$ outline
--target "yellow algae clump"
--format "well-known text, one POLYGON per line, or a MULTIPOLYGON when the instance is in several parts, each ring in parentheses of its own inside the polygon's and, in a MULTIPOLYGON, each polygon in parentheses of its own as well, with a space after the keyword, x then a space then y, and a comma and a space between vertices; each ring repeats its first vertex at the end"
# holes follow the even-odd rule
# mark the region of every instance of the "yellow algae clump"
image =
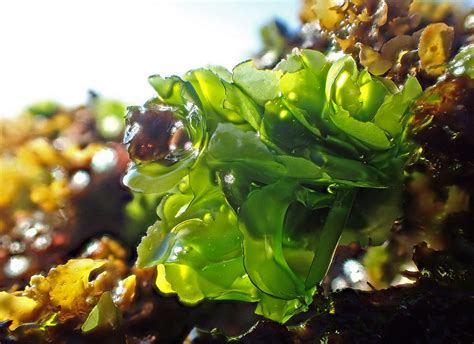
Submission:
POLYGON ((89 277, 91 272, 103 266, 107 262, 103 260, 81 259, 71 259, 65 264, 50 270, 47 279, 51 285, 51 289, 49 293, 52 305, 60 308, 62 312, 76 312, 74 310, 89 309, 86 299, 89 287, 89 277))
POLYGON ((0 321, 8 320, 12 320, 14 322, 9 326, 12 330, 18 327, 20 324, 34 320, 36 315, 39 308, 38 303, 34 300, 24 296, 15 295, 4 291, 0 291, 0 321))
POLYGON ((435 76, 441 75, 446 69, 446 64, 450 55, 450 51, 454 35, 454 31, 452 27, 450 27, 443 23, 434 23, 436 24, 431 24, 424 29, 421 35, 418 51, 423 69, 429 74, 435 76))

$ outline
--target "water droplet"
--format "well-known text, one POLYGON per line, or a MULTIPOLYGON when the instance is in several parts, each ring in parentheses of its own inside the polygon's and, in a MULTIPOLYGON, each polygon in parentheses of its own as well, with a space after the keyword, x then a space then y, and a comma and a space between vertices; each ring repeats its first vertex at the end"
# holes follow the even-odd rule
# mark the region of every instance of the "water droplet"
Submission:
POLYGON ((105 117, 100 124, 100 126, 106 137, 117 137, 120 133, 121 132, 123 127, 123 123, 121 119, 117 118, 114 114, 110 114, 105 117))
POLYGON ((185 193, 188 189, 189 191, 189 183, 183 181, 178 184, 178 188, 180 192, 185 193))
POLYGON ((25 231, 24 232, 24 238, 28 240, 31 240, 35 238, 38 233, 38 231, 36 227, 34 226, 29 228, 25 231))
POLYGON ((342 277, 335 277, 331 283, 331 287, 332 291, 334 291, 344 289, 348 287, 349 286, 346 280, 342 277))
POLYGON ((296 92, 290 92, 288 95, 288 99, 293 102, 297 102, 298 100, 298 96, 296 92))
POLYGON ((124 143, 128 143, 130 156, 137 161, 156 161, 167 164, 175 163, 193 151, 193 145, 184 125, 182 121, 175 114, 179 109, 170 106, 160 105, 150 109, 136 108, 131 108, 127 116, 127 129, 125 134, 124 143))
POLYGON ((71 178, 70 187, 73 189, 80 190, 86 187, 90 182, 90 176, 87 171, 79 170, 81 171, 77 171, 71 178))
POLYGON ((289 111, 285 109, 283 111, 282 109, 279 113, 279 115, 280 119, 284 119, 288 117, 289 115, 289 111))
POLYGON ((344 273, 350 281, 352 283, 357 283, 365 279, 366 279, 366 273, 365 269, 361 263, 356 260, 352 259, 350 259, 345 262, 343 266, 343 271, 344 273))
POLYGON ((53 143, 53 147, 58 150, 61 151, 65 149, 68 144, 68 140, 66 138, 62 137, 57 137, 59 138, 54 139, 53 143))
POLYGON ((10 244, 11 244, 11 240, 10 236, 6 235, 2 235, 1 237, 0 235, 0 248, 3 248, 8 249, 10 244))
POLYGON ((233 174, 229 173, 224 176, 224 182, 228 184, 233 184, 235 181, 235 176, 233 174))
POLYGON ((22 253, 25 251, 25 247, 26 248, 24 243, 19 241, 14 241, 13 243, 12 241, 8 247, 11 254, 17 254, 22 253))
POLYGON ((203 220, 206 224, 210 224, 214 219, 212 214, 211 213, 207 213, 203 216, 203 220))
POLYGON ((58 180, 62 180, 66 178, 66 174, 64 170, 65 169, 63 169, 59 167, 56 167, 51 170, 51 175, 54 179, 58 180))
POLYGON ((186 253, 186 250, 181 246, 174 246, 168 259, 170 260, 174 260, 177 259, 180 254, 182 254, 186 253))
POLYGON ((29 259, 27 257, 23 256, 13 256, 9 258, 4 267, 4 271, 7 276, 11 278, 17 277, 22 275, 23 274, 28 270, 30 263, 29 259))
POLYGON ((52 237, 49 235, 42 235, 37 238, 34 241, 32 245, 33 248, 39 251, 41 251, 45 250, 51 245, 52 241, 52 237))
POLYGON ((91 164, 92 169, 96 172, 105 172, 115 167, 117 163, 118 159, 117 153, 114 149, 107 147, 95 153, 92 159, 91 164))

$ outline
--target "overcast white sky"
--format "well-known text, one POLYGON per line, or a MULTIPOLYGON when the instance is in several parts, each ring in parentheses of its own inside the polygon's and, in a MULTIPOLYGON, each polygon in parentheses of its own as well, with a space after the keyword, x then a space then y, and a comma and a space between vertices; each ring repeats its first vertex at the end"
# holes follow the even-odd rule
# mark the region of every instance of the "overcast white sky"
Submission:
POLYGON ((220 64, 229 68, 259 50, 258 28, 275 16, 284 19, 294 27, 298 24, 299 0, 234 1, 218 0, 62 0, 0 0, 0 116, 10 116, 16 114, 29 104, 38 100, 49 99, 56 100, 67 105, 78 105, 86 100, 87 90, 92 89, 106 96, 121 99, 130 104, 141 104, 152 95, 153 91, 147 82, 147 76, 153 74, 182 74, 188 70, 208 64, 220 64))

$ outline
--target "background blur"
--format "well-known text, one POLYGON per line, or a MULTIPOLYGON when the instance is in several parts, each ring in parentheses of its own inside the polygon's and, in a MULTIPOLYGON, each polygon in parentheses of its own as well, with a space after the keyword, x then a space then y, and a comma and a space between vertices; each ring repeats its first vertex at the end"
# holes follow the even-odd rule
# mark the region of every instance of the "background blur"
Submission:
POLYGON ((189 69, 211 64, 220 64, 230 69, 236 64, 249 57, 260 49, 259 28, 273 18, 281 18, 292 28, 298 27, 299 0, 149 0, 76 0, 72 1, 56 0, 19 0, 9 1, 1 0, 0 5, 0 117, 16 115, 28 105, 40 100, 51 99, 69 106, 81 104, 87 100, 87 90, 93 90, 107 97, 117 98, 129 104, 141 104, 154 94, 147 82, 147 77, 152 74, 168 75, 185 73, 189 69))

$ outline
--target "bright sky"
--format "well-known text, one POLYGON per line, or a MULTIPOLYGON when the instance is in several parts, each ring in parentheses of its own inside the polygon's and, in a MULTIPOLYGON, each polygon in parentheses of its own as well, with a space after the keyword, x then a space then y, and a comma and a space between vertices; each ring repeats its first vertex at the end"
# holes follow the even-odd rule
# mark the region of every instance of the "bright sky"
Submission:
POLYGON ((258 51, 260 47, 258 32, 260 26, 275 17, 283 18, 293 27, 297 27, 298 20, 299 0, 240 0, 134 0, 16 0, 12 1, 0 1, 0 116, 14 116, 27 105, 39 100, 52 99, 67 105, 78 105, 86 100, 87 90, 92 89, 105 96, 121 99, 129 104, 140 104, 154 94, 147 82, 147 77, 152 74, 182 74, 190 69, 210 64, 220 64, 229 68, 258 51))

